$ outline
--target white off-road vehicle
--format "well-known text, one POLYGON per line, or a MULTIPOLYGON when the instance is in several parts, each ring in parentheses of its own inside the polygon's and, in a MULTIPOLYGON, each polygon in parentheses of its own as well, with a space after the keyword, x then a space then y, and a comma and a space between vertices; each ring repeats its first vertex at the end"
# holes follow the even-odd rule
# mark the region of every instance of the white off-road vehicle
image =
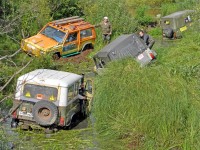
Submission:
POLYGON ((37 125, 48 128, 53 127, 53 128, 70 126, 75 115, 87 116, 90 106, 93 92, 92 87, 92 80, 88 80, 84 82, 84 75, 78 75, 73 73, 53 70, 45 69, 38 69, 28 73, 18 78, 15 97, 13 101, 12 114, 12 118, 11 127, 16 127, 19 125, 28 127, 32 127, 32 125, 37 125))

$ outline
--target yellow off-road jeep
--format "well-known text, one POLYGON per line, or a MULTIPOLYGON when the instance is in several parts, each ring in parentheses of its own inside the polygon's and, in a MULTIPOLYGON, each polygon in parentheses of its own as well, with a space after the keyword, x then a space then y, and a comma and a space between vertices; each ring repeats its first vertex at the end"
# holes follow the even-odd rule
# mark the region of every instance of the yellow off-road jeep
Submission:
POLYGON ((88 48, 93 48, 96 37, 95 29, 94 25, 84 21, 84 19, 79 17, 80 16, 73 16, 75 17, 70 17, 58 20, 53 21, 45 25, 42 29, 38 34, 28 38, 22 40, 21 45, 22 50, 28 54, 29 55, 39 56, 45 54, 50 53, 53 55, 54 59, 57 59, 63 56, 65 56, 65 57, 77 54, 88 48))

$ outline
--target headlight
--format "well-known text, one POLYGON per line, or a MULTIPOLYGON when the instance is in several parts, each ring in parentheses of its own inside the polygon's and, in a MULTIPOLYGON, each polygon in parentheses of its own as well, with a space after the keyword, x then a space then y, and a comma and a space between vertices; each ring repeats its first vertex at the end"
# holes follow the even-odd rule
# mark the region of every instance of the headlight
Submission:
POLYGON ((40 54, 43 55, 45 54, 45 52, 41 50, 40 49, 40 54))
POLYGON ((36 48, 36 47, 30 44, 27 44, 27 47, 33 50, 37 49, 36 48))

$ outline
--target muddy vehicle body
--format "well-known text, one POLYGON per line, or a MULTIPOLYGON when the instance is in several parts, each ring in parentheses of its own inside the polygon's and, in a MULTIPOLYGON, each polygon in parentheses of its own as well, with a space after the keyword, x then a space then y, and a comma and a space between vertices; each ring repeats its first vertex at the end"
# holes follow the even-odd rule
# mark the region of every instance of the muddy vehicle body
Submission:
POLYGON ((39 56, 51 53, 55 59, 59 59, 58 58, 63 56, 65 57, 81 53, 84 50, 93 48, 96 37, 96 34, 94 26, 78 16, 73 16, 75 17, 70 17, 58 20, 56 20, 46 24, 37 35, 35 35, 26 39, 23 39, 21 43, 21 49, 26 53, 29 55, 39 56))
POLYGON ((157 54, 156 53, 154 50, 149 49, 141 38, 136 34, 128 34, 126 35, 122 35, 107 45, 102 49, 93 57, 95 64, 95 69, 97 72, 105 67, 108 62, 116 60, 121 59, 128 57, 131 57, 137 60, 138 63, 142 66, 144 66, 148 64, 153 60, 155 59, 157 54))
POLYGON ((182 11, 179 11, 163 17, 161 18, 161 22, 162 32, 163 38, 172 39, 181 38, 182 36, 182 32, 186 31, 189 26, 191 26, 192 19, 190 18, 193 16, 191 16, 194 11, 192 10, 186 10, 182 11))
POLYGON ((11 127, 17 127, 18 125, 24 127, 30 127, 35 126, 49 128, 66 127, 70 126, 75 116, 78 115, 85 117, 88 115, 92 98, 92 80, 88 79, 87 81, 84 81, 84 76, 72 73, 60 71, 51 70, 47 69, 38 69, 28 73, 18 78, 15 97, 13 101, 12 114, 12 118, 11 127))

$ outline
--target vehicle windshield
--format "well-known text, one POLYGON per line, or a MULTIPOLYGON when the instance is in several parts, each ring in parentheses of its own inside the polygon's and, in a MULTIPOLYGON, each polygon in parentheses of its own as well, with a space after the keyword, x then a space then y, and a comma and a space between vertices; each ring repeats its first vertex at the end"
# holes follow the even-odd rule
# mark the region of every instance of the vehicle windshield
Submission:
POLYGON ((57 88, 44 86, 37 85, 31 84, 26 84, 24 85, 23 96, 25 96, 27 98, 32 98, 42 100, 56 101, 57 100, 58 90, 57 88))
POLYGON ((48 26, 44 29, 43 30, 41 33, 42 34, 50 38, 51 38, 60 43, 62 42, 66 34, 66 33, 63 32, 50 26, 48 26))

